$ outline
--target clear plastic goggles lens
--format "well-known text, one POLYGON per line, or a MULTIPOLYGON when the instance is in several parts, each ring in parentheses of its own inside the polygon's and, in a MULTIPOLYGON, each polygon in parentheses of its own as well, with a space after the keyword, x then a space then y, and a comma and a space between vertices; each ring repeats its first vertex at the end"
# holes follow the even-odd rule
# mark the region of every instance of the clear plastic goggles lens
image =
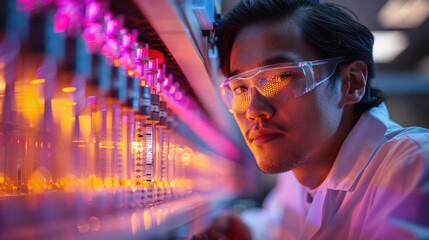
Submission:
POLYGON ((341 58, 332 58, 323 60, 302 62, 286 63, 270 65, 251 70, 231 77, 226 80, 220 85, 221 95, 223 100, 232 113, 240 113, 246 111, 251 101, 251 93, 256 90, 263 96, 270 99, 281 91, 285 100, 292 98, 298 97, 310 91, 320 84, 328 79, 334 72, 338 63, 343 59, 341 58))

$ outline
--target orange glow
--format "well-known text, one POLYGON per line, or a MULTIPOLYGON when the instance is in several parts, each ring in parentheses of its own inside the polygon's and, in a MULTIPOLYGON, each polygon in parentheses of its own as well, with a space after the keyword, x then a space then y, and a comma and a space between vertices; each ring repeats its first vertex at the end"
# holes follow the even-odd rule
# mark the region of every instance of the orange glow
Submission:
POLYGON ((169 92, 171 93, 169 94, 173 94, 176 90, 175 84, 174 86, 173 84, 170 88, 169 92))
POLYGON ((135 235, 139 232, 140 229, 139 229, 141 225, 139 216, 135 213, 133 213, 131 217, 131 226, 132 234, 135 235))
POLYGON ((73 101, 74 102, 66 102, 65 105, 70 106, 75 106, 77 103, 73 101))
POLYGON ((62 92, 67 93, 71 93, 76 91, 76 88, 74 87, 64 87, 63 89, 62 87, 62 92))
POLYGON ((31 80, 30 83, 34 85, 41 84, 45 82, 45 79, 33 79, 35 80, 31 80))
POLYGON ((67 192, 73 192, 79 189, 79 181, 77 177, 71 174, 68 174, 60 179, 56 184, 57 186, 67 192))
POLYGON ((0 92, 3 92, 5 89, 6 83, 4 77, 4 68, 5 64, 2 62, 0 62, 0 92))
POLYGON ((113 65, 116 67, 119 67, 119 60, 118 59, 114 59, 113 61, 113 65))
POLYGON ((0 173, 0 184, 4 184, 5 182, 5 180, 4 173, 0 173))
POLYGON ((176 186, 176 182, 173 180, 174 181, 170 181, 170 185, 171 187, 175 187, 176 186))
POLYGON ((147 210, 145 210, 143 214, 143 222, 145 230, 150 230, 148 229, 152 228, 152 217, 149 211, 147 210))
POLYGON ((185 152, 185 154, 184 152, 180 158, 182 162, 185 166, 189 165, 191 162, 191 155, 187 152, 185 152))
POLYGON ((23 81, 20 79, 15 80, 15 90, 16 94, 14 95, 16 103, 17 109, 20 113, 21 112, 25 119, 28 120, 28 126, 33 127, 38 126, 41 118, 40 117, 44 111, 44 100, 40 97, 41 91, 35 91, 34 85, 31 85, 29 81, 23 81))
POLYGON ((207 156, 201 153, 196 153, 191 157, 191 161, 194 167, 201 170, 206 169, 208 170, 209 169, 213 167, 209 160, 207 156))
POLYGON ((163 214, 162 208, 158 208, 156 211, 156 215, 155 220, 156 220, 156 224, 159 225, 164 221, 163 216, 162 212, 163 214))
POLYGON ((115 148, 114 143, 113 141, 104 141, 99 143, 99 148, 104 149, 113 149, 115 148))
POLYGON ((131 180, 127 179, 122 179, 124 180, 120 180, 120 182, 119 182, 121 186, 126 187, 132 186, 130 185, 132 184, 131 180))
POLYGON ((80 115, 79 118, 80 126, 80 130, 83 135, 85 138, 90 135, 91 129, 91 119, 89 115, 80 115))
POLYGON ((88 180, 90 187, 96 191, 102 191, 104 188, 104 183, 102 179, 95 176, 96 175, 91 175, 88 179, 88 180))
POLYGON ((134 71, 131 69, 130 68, 127 72, 128 76, 133 76, 134 75, 134 71))
POLYGON ((112 189, 115 185, 115 179, 111 178, 108 178, 104 179, 104 185, 106 189, 112 189))
POLYGON ((120 186, 119 181, 115 178, 108 178, 110 179, 105 179, 105 188, 108 189, 116 188, 120 186))
POLYGON ((50 189, 49 182, 50 184, 51 175, 49 171, 45 168, 39 168, 30 175, 29 181, 28 188, 32 191, 36 193, 40 193, 46 190, 50 189))

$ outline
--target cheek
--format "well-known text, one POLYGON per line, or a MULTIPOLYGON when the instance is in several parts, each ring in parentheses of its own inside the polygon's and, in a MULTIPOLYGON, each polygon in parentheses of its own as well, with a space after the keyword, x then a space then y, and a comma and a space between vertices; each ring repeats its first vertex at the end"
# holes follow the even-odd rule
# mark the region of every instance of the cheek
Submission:
POLYGON ((301 141, 307 141, 309 142, 319 140, 332 134, 338 126, 341 112, 338 107, 338 99, 335 90, 327 89, 321 85, 320 87, 309 93, 293 100, 289 101, 288 104, 283 104, 283 115, 289 119, 291 125, 290 131, 295 132, 297 137, 301 139, 301 141))
POLYGON ((246 125, 248 121, 247 120, 245 114, 235 114, 233 115, 236 122, 240 130, 244 137, 245 134, 245 131, 247 131, 247 129, 246 125))
POLYGON ((326 87, 321 87, 315 92, 315 96, 316 102, 312 111, 312 116, 317 122, 312 123, 317 126, 322 138, 330 137, 332 135, 336 132, 339 126, 341 118, 342 112, 341 108, 339 108, 340 96, 337 88, 333 89, 326 87))

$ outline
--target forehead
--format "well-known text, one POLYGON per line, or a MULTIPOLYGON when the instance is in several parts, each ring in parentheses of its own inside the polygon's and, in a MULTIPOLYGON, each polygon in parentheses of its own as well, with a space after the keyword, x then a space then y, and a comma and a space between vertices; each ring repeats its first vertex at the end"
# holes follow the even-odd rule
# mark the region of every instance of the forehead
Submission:
POLYGON ((241 72, 270 63, 293 61, 313 60, 317 59, 317 55, 314 51, 303 39, 300 28, 293 20, 283 19, 263 21, 248 25, 238 32, 233 44, 230 57, 230 68, 231 72, 241 72))

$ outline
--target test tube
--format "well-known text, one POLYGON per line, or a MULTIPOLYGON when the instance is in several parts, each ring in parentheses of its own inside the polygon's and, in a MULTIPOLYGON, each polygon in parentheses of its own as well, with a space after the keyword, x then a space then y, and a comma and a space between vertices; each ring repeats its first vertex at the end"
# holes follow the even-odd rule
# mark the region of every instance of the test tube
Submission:
MULTIPOLYGON (((41 151, 40 158, 40 167, 45 167, 51 174, 54 170, 54 164, 53 166, 55 143, 55 128, 53 116, 52 101, 54 90, 56 86, 57 82, 57 65, 55 59, 48 56, 46 56, 41 65, 37 71, 37 78, 42 85, 43 89, 44 109, 40 127, 40 140, 44 143, 44 147, 41 151)), ((35 84, 39 84, 37 80, 32 82, 35 84)))
POLYGON ((156 188, 155 189, 155 199, 156 203, 161 203, 166 201, 167 190, 168 186, 167 177, 167 171, 169 135, 165 132, 167 117, 167 103, 164 98, 164 90, 166 79, 165 77, 166 65, 163 63, 157 75, 156 92, 160 99, 159 104, 159 120, 156 124, 156 143, 157 149, 156 159, 154 179, 156 188))
POLYGON ((168 180, 168 174, 167 170, 168 166, 169 144, 169 134, 166 130, 167 124, 167 105, 166 101, 160 100, 160 120, 157 126, 157 158, 156 171, 155 175, 157 183, 156 202, 161 203, 168 200, 169 185, 168 180))
MULTIPOLYGON (((95 100, 87 97, 87 93, 91 91, 91 82, 98 80, 93 72, 93 64, 94 58, 87 50, 86 40, 83 35, 66 35, 66 48, 65 63, 59 77, 61 80, 60 84, 63 89, 69 89, 63 94, 69 94, 73 97, 66 101, 64 108, 72 106, 74 113, 73 112, 74 121, 69 125, 72 129, 70 143, 63 143, 69 145, 67 151, 71 151, 70 168, 65 168, 60 172, 61 177, 73 176, 82 180, 95 173, 95 163, 97 161, 94 157, 94 145, 92 139, 95 135, 94 131, 91 127, 93 124, 92 114, 96 107, 95 100)), ((59 136, 63 142, 67 139, 67 133, 62 132, 63 135, 59 136)), ((57 155, 58 159, 63 158, 60 151, 57 155)), ((58 162, 58 168, 63 168, 58 162)), ((83 186, 75 186, 74 188, 79 187, 83 186)))
MULTIPOLYGON (((14 140, 14 136, 9 134, 15 130, 11 128, 12 124, 17 121, 16 116, 16 103, 14 98, 15 92, 16 69, 18 57, 20 50, 19 37, 15 34, 10 33, 5 36, 2 43, 0 41, 0 76, 2 88, 1 92, 4 93, 2 101, 0 121, 3 123, 0 129, 0 137, 1 141, 0 148, 0 158, 4 160, 0 167, 0 172, 4 173, 5 176, 10 176, 4 179, 4 187, 0 185, 4 192, 0 192, 0 196, 4 193, 10 194, 14 193, 14 186, 21 184, 21 167, 22 163, 15 158, 15 147, 16 143, 14 140)), ((20 148, 18 153, 18 154, 22 154, 24 148, 20 148)))
POLYGON ((148 143, 146 137, 146 121, 150 116, 150 93, 149 89, 146 85, 147 81, 147 74, 146 76, 148 59, 148 45, 146 44, 144 48, 138 46, 134 49, 135 53, 133 56, 134 57, 135 67, 130 73, 133 79, 133 89, 131 90, 129 95, 134 97, 128 101, 128 105, 135 113, 134 137, 131 155, 133 169, 133 178, 135 186, 135 191, 131 193, 132 206, 137 205, 140 207, 144 207, 151 204, 149 198, 145 196, 146 190, 148 188, 146 180, 147 180, 147 157, 148 143), (133 94, 137 91, 137 95, 133 94))
POLYGON ((54 9, 47 7, 45 8, 36 10, 30 13, 29 31, 31 38, 23 39, 25 55, 23 55, 22 68, 19 72, 19 88, 25 91, 21 96, 15 95, 18 101, 23 115, 26 120, 25 125, 30 128, 23 134, 27 148, 22 164, 22 170, 20 174, 24 183, 34 192, 46 191, 49 187, 41 181, 33 181, 35 176, 43 171, 49 182, 56 168, 56 162, 51 159, 56 159, 53 144, 57 139, 55 133, 54 115, 52 105, 52 99, 55 86, 58 84, 57 77, 57 66, 64 61, 65 53, 65 48, 64 33, 59 33, 54 31, 54 9), (39 96, 37 89, 42 90, 39 96), (32 90, 27 87, 32 85, 32 90), (25 104, 31 103, 29 107, 25 104), (44 104, 37 104, 42 101, 44 104))
POLYGON ((147 64, 144 69, 146 73, 141 82, 145 84, 142 88, 144 95, 141 99, 141 111, 147 113, 147 96, 150 96, 150 111, 148 115, 143 115, 144 117, 142 129, 143 137, 142 141, 143 145, 143 156, 142 154, 143 165, 141 165, 144 179, 144 187, 141 189, 144 207, 156 204, 155 197, 155 181, 154 177, 155 171, 156 151, 156 124, 159 120, 159 96, 156 92, 157 77, 158 71, 158 58, 149 58, 147 64))

